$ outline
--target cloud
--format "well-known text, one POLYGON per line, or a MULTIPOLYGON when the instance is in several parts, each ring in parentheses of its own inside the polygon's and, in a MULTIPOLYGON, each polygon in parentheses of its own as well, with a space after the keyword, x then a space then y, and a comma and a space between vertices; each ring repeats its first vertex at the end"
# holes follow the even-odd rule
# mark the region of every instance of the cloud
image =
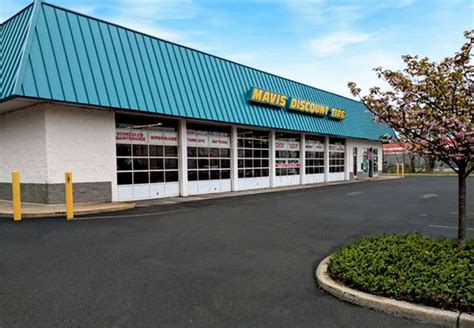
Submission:
POLYGON ((335 27, 342 28, 350 25, 363 18, 367 9, 363 6, 356 3, 350 3, 339 1, 327 2, 323 0, 287 0, 284 2, 287 9, 294 14, 294 16, 299 23, 304 19, 305 24, 323 25, 330 24, 331 27, 335 27))
POLYGON ((191 0, 176 0, 172 1, 168 0, 120 0, 118 7, 121 13, 128 15, 155 21, 158 20, 166 20, 187 19, 192 18, 198 13, 198 6, 191 0))
POLYGON ((402 7, 408 6, 414 3, 414 0, 400 0, 400 4, 398 4, 402 7))
POLYGON ((350 45, 365 42, 371 39, 372 35, 367 33, 351 32, 335 32, 320 38, 311 39, 309 42, 309 46, 313 53, 317 56, 323 57, 332 55, 337 54, 341 52, 350 45))

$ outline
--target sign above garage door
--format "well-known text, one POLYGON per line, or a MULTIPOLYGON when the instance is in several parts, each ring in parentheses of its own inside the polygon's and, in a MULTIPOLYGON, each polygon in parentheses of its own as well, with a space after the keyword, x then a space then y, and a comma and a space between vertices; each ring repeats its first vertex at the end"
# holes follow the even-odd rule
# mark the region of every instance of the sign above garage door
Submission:
POLYGON ((323 117, 327 116, 328 118, 336 120, 344 120, 346 116, 346 111, 338 108, 331 108, 328 106, 312 102, 313 101, 306 100, 267 90, 257 87, 252 87, 248 93, 248 102, 262 104, 274 107, 282 108, 307 114, 323 117))

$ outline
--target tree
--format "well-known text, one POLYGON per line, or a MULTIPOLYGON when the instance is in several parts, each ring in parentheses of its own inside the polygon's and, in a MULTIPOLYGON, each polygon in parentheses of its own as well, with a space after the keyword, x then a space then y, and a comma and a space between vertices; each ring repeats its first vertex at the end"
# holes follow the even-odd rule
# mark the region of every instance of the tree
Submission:
POLYGON ((380 67, 374 69, 378 77, 386 81, 390 87, 388 91, 383 91, 378 87, 372 87, 366 96, 361 96, 361 89, 353 82, 348 83, 351 93, 362 101, 370 112, 374 114, 375 121, 384 123, 391 127, 398 132, 401 142, 407 144, 408 150, 421 156, 431 156, 445 163, 458 174, 458 243, 460 247, 465 247, 466 227, 466 180, 474 168, 474 101, 473 97, 474 85, 474 68, 471 62, 471 52, 474 41, 474 30, 463 32, 467 41, 454 56, 445 58, 439 62, 432 62, 428 58, 408 55, 402 56, 406 67, 401 71, 386 70, 380 67))

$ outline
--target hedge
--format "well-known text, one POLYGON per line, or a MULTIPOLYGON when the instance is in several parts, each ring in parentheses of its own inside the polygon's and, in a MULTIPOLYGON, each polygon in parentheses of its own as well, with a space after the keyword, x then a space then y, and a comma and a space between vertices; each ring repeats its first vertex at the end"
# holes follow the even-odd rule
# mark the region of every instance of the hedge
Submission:
POLYGON ((446 238, 440 239, 435 239, 419 234, 405 234, 403 235, 385 235, 374 237, 367 237, 342 247, 331 259, 328 269, 332 278, 350 287, 373 294, 450 310, 474 313, 474 239, 468 240, 466 249, 459 249, 454 240, 446 238))

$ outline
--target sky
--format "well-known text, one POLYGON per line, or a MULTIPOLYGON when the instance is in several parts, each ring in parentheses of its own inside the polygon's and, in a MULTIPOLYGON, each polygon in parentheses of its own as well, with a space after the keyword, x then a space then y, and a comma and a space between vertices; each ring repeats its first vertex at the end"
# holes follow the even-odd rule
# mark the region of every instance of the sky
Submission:
MULTIPOLYGON (((365 90, 372 86, 387 87, 376 76, 372 69, 378 66, 389 69, 403 69, 402 54, 426 56, 437 61, 456 52, 465 41, 463 31, 474 28, 474 0, 237 0, 48 0, 48 2, 164 39, 184 45, 329 91, 351 97, 346 83, 353 80, 365 90)), ((0 0, 0 21, 4 21, 33 0, 0 0)))

